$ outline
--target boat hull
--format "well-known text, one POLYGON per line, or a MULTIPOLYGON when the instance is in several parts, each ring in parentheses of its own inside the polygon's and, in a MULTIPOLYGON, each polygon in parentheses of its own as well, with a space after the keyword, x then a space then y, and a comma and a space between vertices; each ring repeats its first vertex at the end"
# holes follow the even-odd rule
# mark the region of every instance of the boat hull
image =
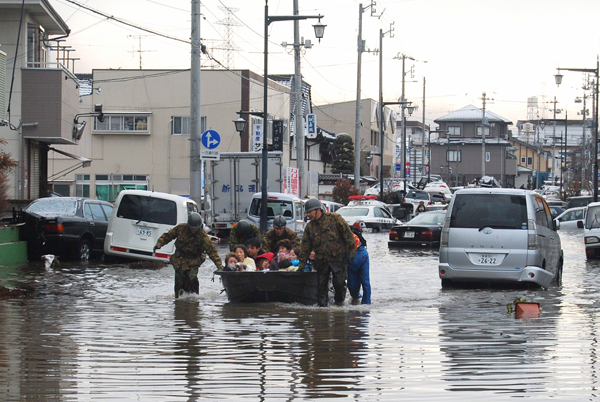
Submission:
POLYGON ((275 302, 294 303, 300 303, 306 305, 312 305, 317 303, 317 272, 297 272, 275 271, 264 272, 242 271, 216 271, 215 274, 219 275, 224 286, 229 301, 235 303, 275 302))

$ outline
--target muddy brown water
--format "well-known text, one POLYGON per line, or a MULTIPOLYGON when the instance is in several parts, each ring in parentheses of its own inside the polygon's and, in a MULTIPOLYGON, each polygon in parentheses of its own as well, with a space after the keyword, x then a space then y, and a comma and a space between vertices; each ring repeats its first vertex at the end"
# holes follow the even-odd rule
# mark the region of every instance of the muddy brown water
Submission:
MULTIPOLYGON (((26 284, 36 289, 33 297, 0 300, 0 401, 148 401, 239 400, 268 401, 351 400, 361 401, 432 400, 506 400, 513 397, 531 400, 598 400, 598 378, 600 367, 597 348, 600 337, 599 314, 600 264, 586 261, 581 234, 562 234, 565 262, 563 287, 546 290, 469 288, 441 290, 437 270, 437 252, 429 250, 388 250, 386 232, 366 235, 371 259, 372 305, 319 307, 279 304, 236 305, 228 303, 217 276, 213 279, 211 264, 201 267, 201 295, 173 299, 173 268, 133 269, 124 264, 104 265, 98 260, 84 265, 66 262, 48 271, 40 261, 21 266, 0 268, 4 282, 16 287, 26 284), (519 296, 542 304, 539 318, 516 319, 505 307, 519 296)), ((219 245, 222 256, 227 249, 219 245)))

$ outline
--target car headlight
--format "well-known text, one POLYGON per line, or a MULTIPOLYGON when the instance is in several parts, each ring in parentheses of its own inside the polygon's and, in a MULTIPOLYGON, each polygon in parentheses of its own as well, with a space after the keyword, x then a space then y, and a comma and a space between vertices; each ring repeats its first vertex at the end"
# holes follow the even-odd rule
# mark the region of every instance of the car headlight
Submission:
POLYGON ((591 244, 600 243, 600 239, 598 237, 594 236, 589 236, 591 237, 585 237, 584 239, 584 243, 587 244, 591 244))

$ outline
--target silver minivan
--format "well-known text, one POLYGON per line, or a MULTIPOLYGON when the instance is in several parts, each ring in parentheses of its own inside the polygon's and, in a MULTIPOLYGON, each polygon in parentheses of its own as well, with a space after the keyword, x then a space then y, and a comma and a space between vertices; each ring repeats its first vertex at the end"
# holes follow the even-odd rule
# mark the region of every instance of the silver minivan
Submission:
POLYGON ((546 288, 553 282, 560 286, 562 279, 563 257, 560 238, 557 232, 560 223, 552 220, 550 209, 541 195, 528 190, 496 188, 468 188, 456 192, 450 204, 442 231, 439 258, 439 275, 443 288, 459 281, 480 282, 530 282, 546 288))

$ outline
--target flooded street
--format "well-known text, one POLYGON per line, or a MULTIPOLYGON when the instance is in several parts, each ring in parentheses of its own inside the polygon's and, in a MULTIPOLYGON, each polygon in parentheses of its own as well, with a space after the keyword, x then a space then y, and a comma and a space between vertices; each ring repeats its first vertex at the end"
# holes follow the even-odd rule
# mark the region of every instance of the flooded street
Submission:
MULTIPOLYGON (((56 269, 46 270, 40 261, 17 267, 2 267, 3 280, 14 286, 30 283, 37 290, 32 298, 0 300, 0 400, 81 401, 184 401, 217 399, 262 401, 353 400, 359 401, 436 400, 505 400, 516 397, 531 400, 596 400, 600 396, 598 343, 600 336, 599 313, 600 265, 586 262, 581 234, 561 234, 565 256, 563 287, 546 290, 459 289, 441 290, 437 269, 437 251, 387 249, 387 233, 366 234, 371 261, 372 306, 334 306, 323 308, 281 304, 234 305, 228 302, 210 261, 199 270, 201 295, 173 299, 173 268, 133 269, 125 265, 105 265, 95 260, 84 266, 64 261, 56 269), (507 312, 507 304, 522 296, 541 304, 540 318, 517 319, 507 312)), ((227 248, 219 246, 221 257, 227 248)))

